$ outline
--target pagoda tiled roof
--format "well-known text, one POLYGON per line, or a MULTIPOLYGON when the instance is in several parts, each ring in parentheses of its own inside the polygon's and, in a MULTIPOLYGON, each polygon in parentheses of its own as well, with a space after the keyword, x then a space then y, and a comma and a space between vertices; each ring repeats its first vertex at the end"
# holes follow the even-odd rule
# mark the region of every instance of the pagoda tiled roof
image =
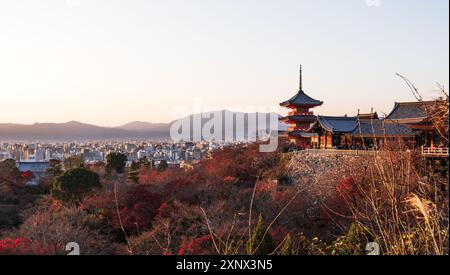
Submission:
POLYGON ((292 116, 288 116, 280 118, 280 121, 287 121, 304 122, 308 122, 312 123, 316 121, 317 117, 314 115, 290 115, 292 116))
POLYGON ((286 101, 281 103, 280 105, 286 107, 291 105, 298 106, 321 106, 324 102, 314 99, 306 94, 303 90, 300 90, 295 96, 290 99, 286 101))

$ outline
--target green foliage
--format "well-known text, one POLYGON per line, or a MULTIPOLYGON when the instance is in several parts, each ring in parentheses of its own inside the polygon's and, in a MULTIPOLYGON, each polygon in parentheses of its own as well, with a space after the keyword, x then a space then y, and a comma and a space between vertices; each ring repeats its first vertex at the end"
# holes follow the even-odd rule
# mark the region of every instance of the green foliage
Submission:
POLYGON ((346 236, 340 237, 335 241, 331 247, 331 254, 336 255, 365 255, 365 248, 368 243, 371 242, 371 238, 369 232, 358 224, 353 223, 346 236))
POLYGON ((143 156, 145 157, 140 158, 138 162, 141 166, 142 166, 142 165, 147 167, 151 165, 149 164, 151 164, 147 158, 148 157, 143 156))
POLYGON ((46 172, 48 175, 53 176, 60 176, 63 172, 62 168, 62 164, 60 160, 52 159, 49 162, 49 167, 46 172))
POLYGON ((293 254, 292 243, 292 239, 290 234, 288 234, 283 242, 283 243, 277 254, 282 255, 291 255, 293 254))
POLYGON ((137 183, 139 180, 139 170, 141 166, 141 164, 142 163, 133 161, 131 164, 130 169, 128 173, 128 180, 133 181, 131 182, 137 183))
POLYGON ((159 164, 157 169, 161 172, 166 170, 168 168, 168 164, 166 160, 162 160, 159 164))
POLYGON ((98 174, 89 170, 82 168, 74 168, 67 171, 57 178, 56 179, 53 185, 52 192, 52 196, 56 199, 64 202, 68 204, 78 204, 95 188, 99 188, 102 186, 98 174))
POLYGON ((132 161, 130 168, 130 170, 135 171, 140 169, 141 165, 141 163, 139 162, 132 161))
POLYGON ((125 154, 119 153, 113 152, 115 153, 110 153, 107 157, 107 163, 106 168, 108 173, 110 173, 114 171, 117 173, 121 174, 124 172, 125 164, 126 166, 127 157, 125 154))
POLYGON ((334 241, 330 244, 328 244, 316 237, 310 240, 302 234, 300 237, 299 246, 300 250, 297 254, 304 255, 365 255, 365 248, 368 243, 371 242, 371 238, 369 232, 357 224, 352 224, 347 234, 347 235, 339 237, 334 241))
POLYGON ((84 162, 81 156, 71 156, 69 157, 64 159, 64 167, 67 171, 68 170, 75 168, 83 167, 84 162))
POLYGON ((311 240, 310 240, 302 233, 299 238, 299 250, 297 253, 300 255, 325 255, 329 254, 329 246, 321 240, 319 238, 315 237, 311 240))
POLYGON ((0 166, 5 169, 9 169, 10 170, 15 168, 16 166, 16 161, 12 159, 7 159, 2 162, 0 162, 0 166))
POLYGON ((13 180, 19 177, 20 176, 20 172, 16 165, 16 161, 12 159, 8 159, 1 162, 0 163, 0 176, 13 180))
POLYGON ((272 238, 270 234, 265 234, 266 230, 263 219, 262 215, 260 214, 258 219, 258 223, 246 245, 247 255, 268 255, 274 252, 276 245, 272 238))

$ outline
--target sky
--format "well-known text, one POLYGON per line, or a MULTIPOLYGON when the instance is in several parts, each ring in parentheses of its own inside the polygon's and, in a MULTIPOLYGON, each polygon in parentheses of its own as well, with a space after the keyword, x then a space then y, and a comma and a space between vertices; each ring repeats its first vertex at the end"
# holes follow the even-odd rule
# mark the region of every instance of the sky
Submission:
POLYGON ((414 97, 404 83, 395 74, 400 73, 409 78, 428 99, 439 96, 436 83, 449 87, 449 0, 191 0, 0 0, 0 123, 66 122, 73 120, 104 126, 117 126, 132 121, 171 122, 181 108, 195 112, 193 101, 200 102, 204 109, 272 108, 293 96, 298 90, 298 65, 303 64, 303 88, 311 96, 325 102, 322 107, 315 109, 317 115, 355 115, 357 111, 368 112, 373 108, 380 113, 388 113, 397 101, 413 101, 414 97))

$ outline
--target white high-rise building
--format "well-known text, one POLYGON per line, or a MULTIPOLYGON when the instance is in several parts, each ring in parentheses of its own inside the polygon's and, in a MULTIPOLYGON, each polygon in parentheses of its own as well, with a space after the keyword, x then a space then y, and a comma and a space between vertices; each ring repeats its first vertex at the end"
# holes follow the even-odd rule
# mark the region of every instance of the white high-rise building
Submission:
POLYGON ((147 157, 148 159, 148 153, 144 150, 139 150, 137 154, 138 159, 140 159, 144 157, 147 157))
POLYGON ((47 149, 45 153, 45 160, 48 161, 51 159, 52 159, 52 153, 50 149, 47 149))
POLYGON ((40 148, 39 148, 35 150, 35 161, 44 161, 45 159, 45 153, 44 149, 40 148))

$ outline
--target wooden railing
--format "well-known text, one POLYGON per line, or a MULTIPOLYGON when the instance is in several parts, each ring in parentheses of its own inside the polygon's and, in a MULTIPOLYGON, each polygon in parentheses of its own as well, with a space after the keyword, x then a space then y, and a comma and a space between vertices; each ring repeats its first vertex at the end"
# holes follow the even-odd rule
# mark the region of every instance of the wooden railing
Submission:
POLYGON ((378 153, 380 151, 372 150, 353 150, 333 149, 307 149, 299 152, 307 153, 323 155, 348 155, 361 156, 374 155, 378 153))
POLYGON ((429 156, 444 157, 448 157, 449 155, 449 148, 445 148, 429 147, 422 147, 421 150, 421 154, 425 156, 429 156))
MULTIPOLYGON (((297 153, 315 154, 320 155, 334 155, 341 156, 345 155, 362 156, 374 155, 379 154, 383 154, 385 151, 371 150, 354 150, 332 149, 307 149, 300 151, 297 153)), ((449 157, 449 148, 443 148, 421 147, 420 152, 423 157, 449 157)))
POLYGON ((312 112, 298 112, 294 111, 296 112, 290 112, 289 111, 288 116, 300 115, 301 116, 307 116, 314 115, 314 113, 312 112))

